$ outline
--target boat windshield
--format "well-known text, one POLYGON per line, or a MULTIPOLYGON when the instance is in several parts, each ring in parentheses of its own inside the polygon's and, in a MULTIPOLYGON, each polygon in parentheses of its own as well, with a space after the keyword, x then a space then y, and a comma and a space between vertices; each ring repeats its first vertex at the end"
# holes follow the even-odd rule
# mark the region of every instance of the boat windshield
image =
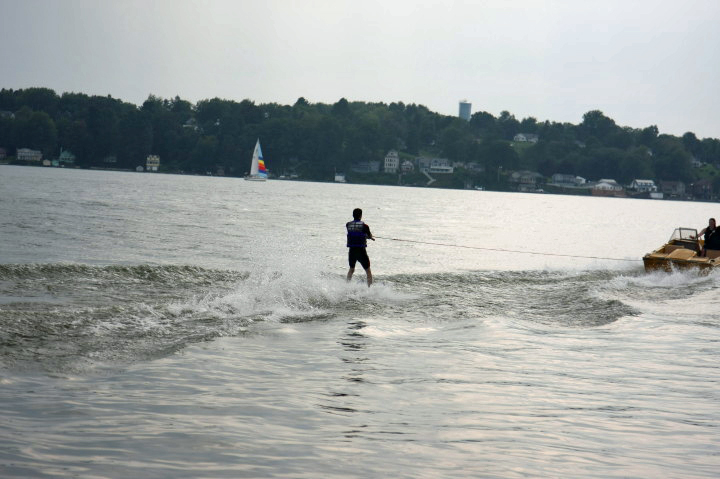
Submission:
POLYGON ((669 241, 671 242, 674 240, 693 240, 697 239, 697 230, 693 228, 685 228, 681 227, 674 230, 674 231, 669 241))

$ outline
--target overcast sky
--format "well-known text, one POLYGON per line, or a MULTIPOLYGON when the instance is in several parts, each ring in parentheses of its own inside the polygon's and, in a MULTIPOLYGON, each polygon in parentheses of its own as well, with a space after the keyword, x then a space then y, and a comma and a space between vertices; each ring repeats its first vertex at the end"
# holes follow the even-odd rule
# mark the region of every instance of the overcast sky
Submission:
POLYGON ((498 116, 504 109, 521 118, 579 123, 587 111, 599 109, 622 126, 641 128, 656 124, 662 133, 681 135, 690 130, 700 137, 720 138, 720 0, 496 0, 454 1, 390 0, 0 0, 0 87, 14 89, 41 86, 57 90, 109 95, 140 105, 150 93, 165 98, 180 97, 192 102, 213 97, 292 104, 301 96, 312 102, 333 103, 343 97, 351 101, 417 103, 442 114, 457 115, 461 98, 472 102, 472 112, 486 111, 498 116))

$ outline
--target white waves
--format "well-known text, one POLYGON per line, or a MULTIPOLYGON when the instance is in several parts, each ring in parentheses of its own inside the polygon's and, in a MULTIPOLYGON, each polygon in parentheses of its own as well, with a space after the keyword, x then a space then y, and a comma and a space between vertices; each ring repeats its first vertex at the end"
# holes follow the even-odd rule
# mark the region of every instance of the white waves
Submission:
POLYGON ((625 303, 633 307, 643 315, 657 318, 676 319, 684 317, 720 318, 720 300, 717 296, 716 290, 720 284, 720 272, 715 271, 708 274, 699 273, 698 271, 688 270, 669 273, 657 272, 632 276, 619 275, 613 278, 597 290, 597 294, 601 296, 611 296, 619 298, 625 303))
POLYGON ((300 321, 333 316, 340 311, 354 311, 362 304, 391 304, 411 300, 413 296, 396 290, 393 285, 379 281, 368 289, 363 272, 348 283, 342 275, 324 272, 311 266, 286 263, 279 268, 257 267, 241 280, 229 291, 218 293, 210 293, 200 299, 172 306, 177 310, 191 310, 197 313, 204 312, 217 317, 240 318, 250 321, 300 321))

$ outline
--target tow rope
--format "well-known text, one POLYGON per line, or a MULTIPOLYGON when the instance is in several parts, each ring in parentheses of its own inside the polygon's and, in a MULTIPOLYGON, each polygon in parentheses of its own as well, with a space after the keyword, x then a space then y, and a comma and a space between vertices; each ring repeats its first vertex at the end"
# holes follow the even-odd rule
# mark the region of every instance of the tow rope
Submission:
POLYGON ((405 239, 374 236, 375 238, 401 242, 403 242, 441 246, 490 251, 494 251, 510 253, 527 254, 547 256, 563 257, 589 259, 634 262, 643 261, 638 259, 616 258, 611 257, 591 256, 564 254, 533 251, 524 251, 499 248, 480 247, 464 245, 445 243, 421 241, 409 240, 405 239))

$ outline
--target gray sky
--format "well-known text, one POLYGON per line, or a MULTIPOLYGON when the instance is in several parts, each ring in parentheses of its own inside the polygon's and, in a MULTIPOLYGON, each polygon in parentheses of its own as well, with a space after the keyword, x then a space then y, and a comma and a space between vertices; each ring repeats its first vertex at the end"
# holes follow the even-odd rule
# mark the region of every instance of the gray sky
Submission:
POLYGON ((623 126, 641 128, 656 124, 662 133, 681 135, 690 130, 700 137, 720 138, 720 2, 715 0, 497 0, 455 1, 381 0, 0 0, 0 87, 17 89, 40 85, 56 90, 108 95, 140 105, 151 94, 166 98, 177 96, 192 102, 212 97, 292 104, 301 96, 312 102, 333 103, 345 96, 348 100, 417 103, 443 114, 457 115, 459 99, 468 99, 474 112, 484 110, 497 116, 504 109, 521 118, 579 123, 586 112, 597 108, 623 126))

